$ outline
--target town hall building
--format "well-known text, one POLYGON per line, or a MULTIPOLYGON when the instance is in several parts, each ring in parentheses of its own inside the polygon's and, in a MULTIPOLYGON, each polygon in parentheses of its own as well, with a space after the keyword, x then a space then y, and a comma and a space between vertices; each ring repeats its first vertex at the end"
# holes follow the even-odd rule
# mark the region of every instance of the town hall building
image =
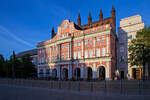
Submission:
POLYGON ((93 23, 91 14, 89 12, 88 20, 88 24, 81 25, 81 21, 80 14, 78 16, 77 21, 77 25, 75 22, 71 22, 68 20, 64 20, 57 29, 57 33, 54 32, 54 27, 52 30, 52 38, 43 42, 38 43, 37 50, 38 48, 38 77, 45 77, 58 78, 59 80, 68 79, 98 79, 102 80, 106 79, 110 80, 113 79, 116 68, 116 37, 116 22, 115 9, 112 5, 111 14, 111 16, 107 18, 103 18, 103 14, 101 9, 99 15, 99 21, 94 21, 93 23))

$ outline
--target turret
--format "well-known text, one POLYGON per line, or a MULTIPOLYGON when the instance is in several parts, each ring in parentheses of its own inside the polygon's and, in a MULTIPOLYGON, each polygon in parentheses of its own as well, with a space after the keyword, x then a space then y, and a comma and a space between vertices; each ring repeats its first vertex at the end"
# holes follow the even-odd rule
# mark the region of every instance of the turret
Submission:
POLYGON ((78 15, 77 22, 78 26, 82 25, 81 24, 80 12, 78 15))
POLYGON ((55 35, 54 28, 53 26, 51 33, 52 39, 55 35))
POLYGON ((114 22, 112 22, 115 28, 116 26, 116 22, 115 9, 113 5, 112 6, 111 12, 112 20, 114 22))
POLYGON ((99 21, 103 21, 103 16, 102 9, 100 9, 99 20, 99 21))
POLYGON ((92 24, 92 20, 91 13, 89 11, 88 22, 89 25, 92 24))

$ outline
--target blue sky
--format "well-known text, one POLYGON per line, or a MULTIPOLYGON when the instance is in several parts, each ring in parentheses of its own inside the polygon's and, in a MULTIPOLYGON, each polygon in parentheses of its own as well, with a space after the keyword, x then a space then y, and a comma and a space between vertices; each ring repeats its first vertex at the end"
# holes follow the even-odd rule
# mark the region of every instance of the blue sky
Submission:
POLYGON ((136 14, 140 14, 142 17, 143 22, 144 20, 145 25, 149 26, 150 24, 150 8, 149 3, 150 5, 150 0, 0 0, 0 54, 3 54, 8 59, 14 49, 16 53, 27 50, 36 48, 37 43, 51 38, 51 29, 54 25, 55 31, 57 31, 57 26, 59 26, 64 19, 70 19, 70 21, 74 21, 76 23, 78 12, 80 9, 81 20, 81 24, 86 24, 88 21, 88 15, 90 10, 92 16, 92 20, 94 21, 98 20, 98 15, 100 11, 100 9, 102 9, 104 18, 105 17, 107 17, 111 16, 111 8, 113 4, 116 10, 116 22, 118 27, 119 25, 119 20, 122 18, 132 16, 136 14))

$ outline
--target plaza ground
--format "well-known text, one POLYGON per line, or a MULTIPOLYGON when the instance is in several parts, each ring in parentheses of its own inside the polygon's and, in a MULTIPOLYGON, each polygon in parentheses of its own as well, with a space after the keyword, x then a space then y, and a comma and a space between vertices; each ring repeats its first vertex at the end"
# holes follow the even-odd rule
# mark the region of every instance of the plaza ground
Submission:
POLYGON ((108 94, 102 94, 87 92, 70 91, 66 90, 51 90, 46 88, 30 87, 18 86, 4 85, 0 85, 0 100, 85 100, 83 99, 90 100, 120 100, 118 99, 125 100, 148 100, 150 99, 150 95, 124 95, 112 94, 114 95, 108 94))

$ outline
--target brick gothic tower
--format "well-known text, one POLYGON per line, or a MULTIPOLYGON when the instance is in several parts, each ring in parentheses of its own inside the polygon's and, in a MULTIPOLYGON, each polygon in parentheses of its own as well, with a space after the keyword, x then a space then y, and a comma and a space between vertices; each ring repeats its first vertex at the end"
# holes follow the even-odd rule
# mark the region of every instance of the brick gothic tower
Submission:
POLYGON ((51 33, 52 39, 55 35, 54 28, 53 26, 51 33))
POLYGON ((99 20, 99 21, 103 21, 103 16, 102 9, 100 9, 99 20))
POLYGON ((115 9, 113 5, 112 4, 111 14, 112 18, 112 22, 114 26, 115 29, 116 27, 116 22, 115 9))
POLYGON ((82 25, 81 24, 80 12, 78 15, 77 22, 78 26, 82 25))
POLYGON ((89 13, 88 20, 88 24, 91 25, 92 23, 92 19, 90 11, 89 13))

